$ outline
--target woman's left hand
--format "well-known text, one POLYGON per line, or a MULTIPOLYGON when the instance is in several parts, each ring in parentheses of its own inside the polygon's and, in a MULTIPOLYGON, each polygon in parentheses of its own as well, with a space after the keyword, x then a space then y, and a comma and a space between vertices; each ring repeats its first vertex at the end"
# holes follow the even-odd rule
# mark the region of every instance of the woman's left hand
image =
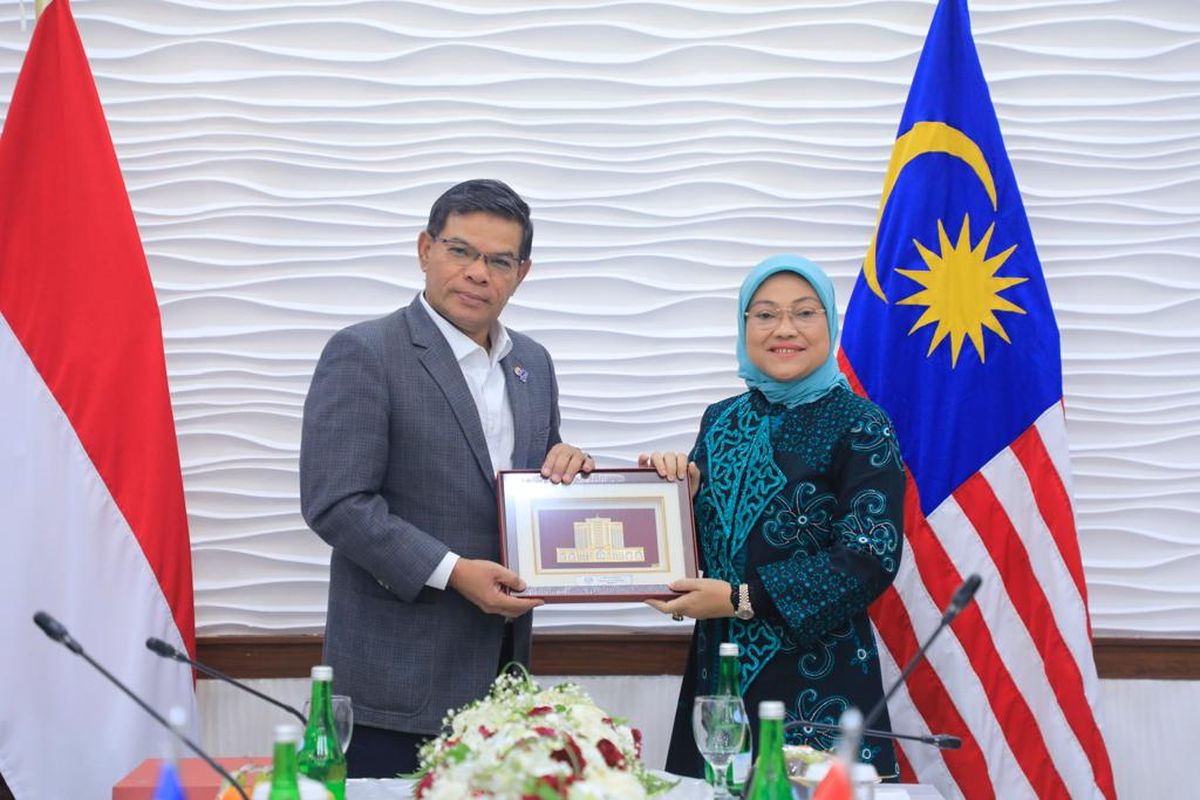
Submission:
POLYGON ((674 453, 670 452, 663 453, 655 452, 651 454, 643 454, 638 455, 638 466, 642 468, 654 468, 660 477, 671 481, 684 479, 685 475, 689 480, 691 500, 694 500, 699 490, 702 477, 697 464, 689 461, 686 453, 678 452, 674 453))
POLYGON ((735 609, 730 602, 732 588, 729 583, 721 580, 703 578, 679 579, 668 585, 672 591, 683 593, 678 597, 667 601, 647 599, 645 603, 665 614, 681 615, 695 619, 708 619, 733 617, 735 609))

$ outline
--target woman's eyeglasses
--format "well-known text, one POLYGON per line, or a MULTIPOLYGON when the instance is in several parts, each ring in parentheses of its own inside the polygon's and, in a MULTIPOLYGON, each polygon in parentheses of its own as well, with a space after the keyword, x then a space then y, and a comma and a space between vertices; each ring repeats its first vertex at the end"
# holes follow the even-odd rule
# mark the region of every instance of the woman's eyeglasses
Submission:
POLYGON ((824 309, 816 308, 792 308, 788 309, 770 308, 762 308, 744 313, 748 326, 761 330, 774 330, 785 316, 789 317, 793 326, 798 329, 810 328, 821 322, 825 314, 824 309))

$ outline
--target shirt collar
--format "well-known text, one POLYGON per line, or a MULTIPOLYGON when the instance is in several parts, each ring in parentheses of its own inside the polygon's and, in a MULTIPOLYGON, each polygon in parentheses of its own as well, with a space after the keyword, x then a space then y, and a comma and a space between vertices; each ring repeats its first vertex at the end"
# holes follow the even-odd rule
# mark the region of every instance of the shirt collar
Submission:
POLYGON ((498 363, 512 350, 512 341, 506 329, 498 320, 493 324, 490 334, 492 349, 490 354, 480 345, 448 321, 429 304, 422 291, 419 296, 420 302, 449 345, 456 359, 460 364, 475 352, 482 352, 492 365, 498 363))

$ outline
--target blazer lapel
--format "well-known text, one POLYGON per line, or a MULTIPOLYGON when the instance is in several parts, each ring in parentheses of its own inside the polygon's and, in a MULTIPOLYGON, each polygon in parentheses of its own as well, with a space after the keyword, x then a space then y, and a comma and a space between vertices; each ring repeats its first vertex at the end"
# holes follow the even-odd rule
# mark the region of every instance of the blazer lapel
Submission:
POLYGON ((422 350, 419 359, 430 375, 441 389, 459 425, 480 469, 489 483, 494 483, 495 476, 478 411, 460 367, 450 347, 421 304, 418 295, 409 306, 407 315, 412 342, 422 350))
POLYGON ((514 446, 512 462, 514 470, 526 468, 529 456, 529 447, 532 433, 531 428, 531 407, 528 382, 531 377, 515 348, 500 362, 505 376, 506 390, 512 411, 514 426, 514 446))

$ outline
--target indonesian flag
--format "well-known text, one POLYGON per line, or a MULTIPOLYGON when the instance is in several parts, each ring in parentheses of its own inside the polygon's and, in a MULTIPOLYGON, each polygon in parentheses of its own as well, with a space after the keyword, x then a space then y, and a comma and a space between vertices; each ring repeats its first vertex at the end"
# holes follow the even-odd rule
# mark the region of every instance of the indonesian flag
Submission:
POLYGON ((1113 772, 1102 733, 1083 570, 1071 503, 1059 338, 1055 317, 1020 194, 971 36, 965 0, 940 0, 911 87, 887 171, 874 234, 846 313, 841 357, 852 384, 889 411, 909 473, 904 558, 893 585, 872 607, 885 683, 891 683, 936 625, 962 578, 977 572, 984 579, 975 602, 962 613, 888 705, 892 726, 900 732, 950 734, 962 737, 962 749, 942 751, 903 741, 899 753, 906 778, 936 784, 947 798, 1115 798, 1113 772))
POLYGON ((18 800, 108 797, 115 782, 146 757, 164 755, 164 730, 85 662, 46 637, 31 621, 37 609, 55 615, 89 654, 161 713, 178 704, 196 719, 191 671, 156 658, 143 644, 152 635, 195 653, 190 551, 175 430, 168 391, 158 308, 133 215, 93 79, 67 0, 55 0, 39 19, 0 137, 0 536, 0 772, 18 800))

